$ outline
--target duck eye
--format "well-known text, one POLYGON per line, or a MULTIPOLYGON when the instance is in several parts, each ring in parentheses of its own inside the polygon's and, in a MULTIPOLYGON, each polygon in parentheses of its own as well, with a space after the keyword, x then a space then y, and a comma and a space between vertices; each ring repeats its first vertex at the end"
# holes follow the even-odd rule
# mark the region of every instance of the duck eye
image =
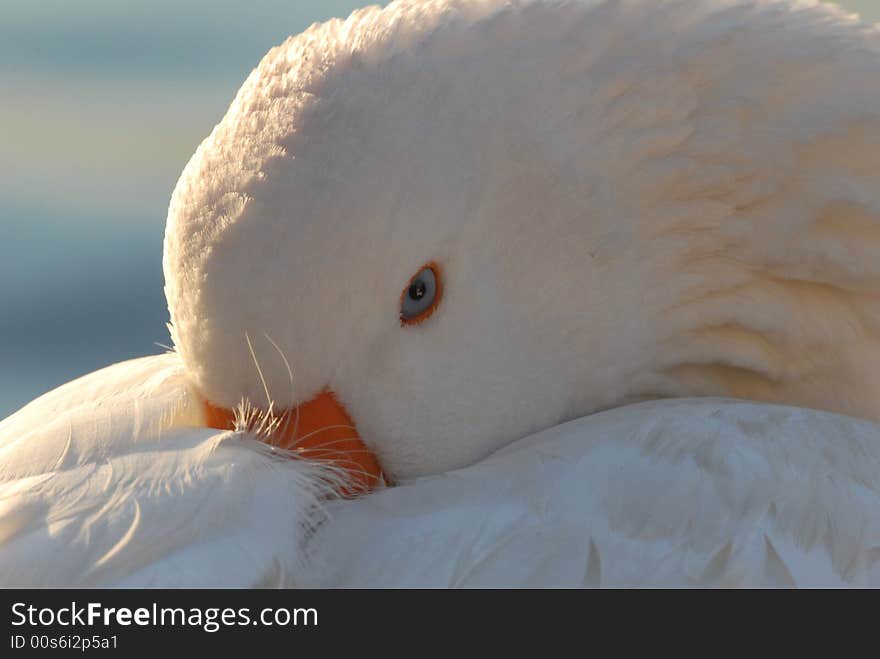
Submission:
POLYGON ((435 310, 439 302, 442 290, 439 267, 435 264, 429 263, 421 268, 412 278, 401 294, 400 314, 401 324, 405 326, 417 324, 427 319, 435 310))

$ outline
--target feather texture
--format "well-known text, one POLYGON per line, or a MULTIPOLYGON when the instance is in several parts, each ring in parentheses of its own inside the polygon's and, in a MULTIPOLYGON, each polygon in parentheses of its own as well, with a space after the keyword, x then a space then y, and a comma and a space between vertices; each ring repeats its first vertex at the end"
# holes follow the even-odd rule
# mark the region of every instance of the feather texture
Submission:
POLYGON ((294 460, 243 433, 217 431, 195 425, 200 422, 177 355, 171 354, 121 363, 90 374, 40 398, 0 424, 0 583, 6 586, 295 586, 308 557, 303 542, 322 517, 321 498, 329 493, 333 477, 316 463, 294 460))
POLYGON ((813 410, 709 398, 650 402, 611 410, 564 424, 516 442, 476 465, 451 473, 420 479, 354 502, 335 502, 327 509, 333 521, 323 526, 310 546, 323 565, 309 585, 359 587, 755 587, 880 586, 880 427, 868 422, 813 410))
POLYGON ((142 586, 498 587, 649 586, 880 586, 880 428, 873 423, 813 410, 718 399, 673 400, 628 406, 577 420, 525 438, 469 468, 414 480, 357 500, 325 500, 330 488, 319 466, 277 455, 248 437, 191 426, 156 401, 179 401, 188 395, 175 354, 119 364, 70 384, 23 409, 0 426, 3 467, 0 483, 0 582, 5 585, 142 586), (95 403, 88 414, 59 415, 50 429, 20 433, 66 402, 75 410, 80 393, 95 403), (161 431, 130 433, 135 422, 161 431))

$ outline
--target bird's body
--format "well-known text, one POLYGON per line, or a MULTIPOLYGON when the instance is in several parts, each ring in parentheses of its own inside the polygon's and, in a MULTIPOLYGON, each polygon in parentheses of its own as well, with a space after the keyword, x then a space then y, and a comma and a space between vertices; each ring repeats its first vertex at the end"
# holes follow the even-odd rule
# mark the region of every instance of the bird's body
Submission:
POLYGON ((355 501, 330 503, 327 510, 331 521, 320 529, 308 547, 323 563, 305 578, 310 585, 357 587, 874 587, 880 587, 880 428, 869 422, 818 411, 725 399, 703 398, 645 402, 591 415, 517 441, 486 460, 455 472, 424 478, 355 501))
POLYGON ((251 436, 206 429, 177 355, 170 354, 123 362, 80 378, 40 398, 0 423, 0 582, 5 586, 264 586, 291 585, 305 555, 288 549, 300 546, 319 496, 326 491, 314 465, 300 460, 281 459, 251 436))
POLYGON ((410 481, 356 500, 319 501, 322 487, 307 462, 279 458, 246 434, 203 429, 179 359, 172 354, 122 363, 97 372, 41 398, 0 424, 0 502, 0 582, 7 586, 458 587, 575 587, 880 586, 880 428, 872 423, 818 411, 711 398, 642 403, 586 417, 521 440, 469 468, 410 481))
POLYGON ((49 394, 0 424, 1 567, 7 583, 197 584, 282 585, 878 585, 880 551, 880 293, 880 31, 827 6, 779 0, 401 1, 312 28, 269 52, 185 168, 170 203, 163 264, 176 354, 115 366, 49 394), (311 415, 321 399, 397 487, 356 500, 326 501, 328 470, 308 460, 281 460, 241 418, 234 432, 205 429, 205 409, 233 418, 238 405, 295 420, 311 415), (629 404, 646 398, 731 395, 760 403, 702 401, 629 404), (70 562, 39 568, 62 543, 78 548, 70 562))

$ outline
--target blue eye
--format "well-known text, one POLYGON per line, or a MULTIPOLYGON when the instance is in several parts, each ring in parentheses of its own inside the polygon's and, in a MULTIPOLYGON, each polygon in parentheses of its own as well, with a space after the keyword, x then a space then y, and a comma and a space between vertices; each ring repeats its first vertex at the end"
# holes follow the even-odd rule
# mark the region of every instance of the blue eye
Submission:
POLYGON ((403 292, 401 297, 400 314, 401 324, 405 326, 417 324, 428 318, 435 310, 440 298, 441 290, 441 283, 439 269, 435 263, 429 263, 421 269, 412 278, 403 292))

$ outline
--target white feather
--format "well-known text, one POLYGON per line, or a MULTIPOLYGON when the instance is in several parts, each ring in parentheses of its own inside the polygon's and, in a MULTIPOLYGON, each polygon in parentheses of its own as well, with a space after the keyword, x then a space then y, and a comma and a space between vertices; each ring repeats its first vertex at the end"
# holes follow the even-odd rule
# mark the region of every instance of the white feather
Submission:
POLYGON ((200 420, 176 355, 171 354, 121 363, 86 376, 40 398, 0 424, 0 583, 6 586, 294 586, 307 560, 303 541, 322 516, 320 500, 329 491, 333 476, 316 464, 294 460, 243 434, 197 427, 200 420))
POLYGON ((680 399, 629 406, 583 418, 520 440, 480 463, 455 472, 419 479, 357 501, 332 503, 328 510, 332 518, 311 543, 313 554, 324 562, 309 585, 357 587, 792 587, 843 586, 880 587, 880 427, 872 423, 818 411, 721 399, 680 399))
POLYGON ((812 410, 715 399, 697 399, 644 403, 590 416, 520 440, 473 467, 416 480, 357 500, 320 501, 329 491, 327 475, 314 465, 273 454, 266 446, 237 434, 184 426, 187 391, 176 355, 125 362, 92 374, 38 400, 0 425, 3 466, 0 486, 0 583, 7 585, 152 586, 454 586, 880 586, 880 428, 873 423, 812 410), (27 432, 66 401, 80 413, 60 414, 47 430, 27 432), (155 428, 157 432, 130 431, 136 423, 155 428))
POLYGON ((223 119, 198 149, 182 174, 169 205, 164 267, 174 343, 195 385, 211 402, 230 408, 243 398, 262 402, 267 387, 281 409, 308 400, 326 387, 333 390, 393 478, 406 478, 469 465, 516 438, 589 413, 648 398, 717 395, 810 407, 880 421, 880 166, 880 31, 828 5, 784 0, 403 0, 313 27, 270 51, 244 84, 223 119), (416 328, 399 326, 399 296, 412 275, 430 260, 441 266, 445 290, 436 314, 416 328))

